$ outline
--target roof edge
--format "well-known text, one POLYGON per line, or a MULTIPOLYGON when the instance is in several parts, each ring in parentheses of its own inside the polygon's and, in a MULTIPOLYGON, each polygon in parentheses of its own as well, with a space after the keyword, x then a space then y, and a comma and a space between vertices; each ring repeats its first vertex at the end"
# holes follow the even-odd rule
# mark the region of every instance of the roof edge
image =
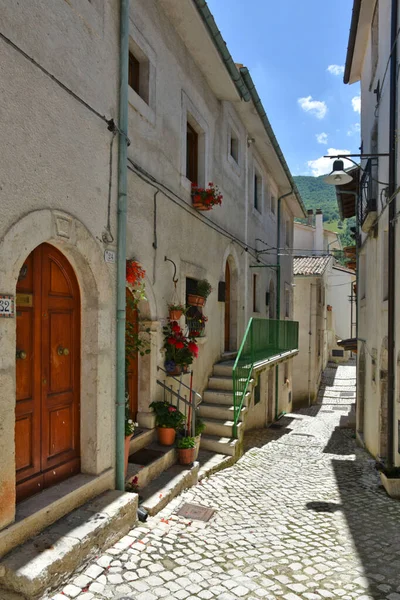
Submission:
POLYGON ((240 98, 247 102, 251 99, 249 91, 232 57, 213 16, 207 4, 206 0, 193 0, 194 3, 197 9, 222 60, 232 80, 238 91, 240 98))
POLYGON ((345 84, 348 84, 350 79, 351 70, 354 54, 358 25, 361 8, 361 0, 354 0, 353 7, 352 16, 349 35, 349 39, 346 58, 344 75, 343 80, 345 84))
POLYGON ((292 176, 283 154, 273 130, 268 118, 249 71, 247 67, 241 67, 240 72, 246 85, 263 125, 276 153, 284 171, 292 188, 293 193, 305 217, 307 216, 306 209, 295 182, 292 176))

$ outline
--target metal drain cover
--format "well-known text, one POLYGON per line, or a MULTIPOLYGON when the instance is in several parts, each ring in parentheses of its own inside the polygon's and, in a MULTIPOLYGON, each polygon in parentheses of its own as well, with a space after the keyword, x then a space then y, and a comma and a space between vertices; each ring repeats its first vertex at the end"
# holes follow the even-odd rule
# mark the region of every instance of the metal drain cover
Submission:
POLYGON ((213 509, 199 505, 187 503, 184 503, 181 507, 176 514, 185 518, 207 522, 215 514, 215 509, 213 509))

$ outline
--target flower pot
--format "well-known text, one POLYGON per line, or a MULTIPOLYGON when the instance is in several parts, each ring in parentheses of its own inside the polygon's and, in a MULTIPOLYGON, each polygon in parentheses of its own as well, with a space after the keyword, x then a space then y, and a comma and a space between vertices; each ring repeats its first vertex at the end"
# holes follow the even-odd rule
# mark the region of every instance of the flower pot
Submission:
POLYGON ((183 449, 178 449, 178 459, 180 464, 185 465, 193 463, 196 450, 196 448, 187 448, 183 449))
POLYGON ((188 304, 192 306, 204 306, 205 302, 206 299, 204 297, 196 295, 197 294, 188 294, 188 304))
POLYGON ((196 210, 203 211, 207 211, 212 210, 212 206, 208 206, 201 203, 195 202, 193 202, 193 206, 196 210))
POLYGON ((180 365, 176 365, 176 366, 172 371, 168 371, 167 374, 167 376, 176 376, 181 374, 182 370, 182 366, 180 365))
POLYGON ((195 440, 194 456, 193 459, 194 461, 197 460, 200 448, 201 438, 201 434, 197 436, 196 435, 195 440))
POLYGON ((130 443, 132 436, 133 435, 128 435, 130 436, 125 436, 125 477, 127 473, 127 472, 129 456, 130 443))
POLYGON ((183 311, 181 310, 170 310, 169 313, 169 319, 172 321, 177 321, 181 318, 183 311))
POLYGON ((176 431, 174 428, 161 427, 157 427, 158 442, 162 445, 169 446, 173 445, 175 441, 176 431))
POLYGON ((380 476, 381 482, 387 493, 390 497, 395 498, 400 498, 400 478, 396 477, 390 478, 386 476, 383 472, 380 472, 380 476))

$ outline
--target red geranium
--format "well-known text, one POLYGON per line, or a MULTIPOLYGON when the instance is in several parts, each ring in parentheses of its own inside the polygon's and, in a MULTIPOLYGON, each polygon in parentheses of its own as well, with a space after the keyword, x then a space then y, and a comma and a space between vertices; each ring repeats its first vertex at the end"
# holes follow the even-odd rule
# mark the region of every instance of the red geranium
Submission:
POLYGON ((176 346, 177 341, 176 340, 174 337, 169 337, 168 336, 167 341, 168 344, 176 346))
POLYGON ((202 204, 207 207, 210 207, 216 205, 221 205, 223 197, 218 188, 213 182, 209 182, 208 187, 204 188, 197 186, 197 184, 192 184, 192 194, 194 202, 198 204, 202 204))
POLYGON ((141 282, 145 276, 145 271, 136 260, 127 260, 126 263, 126 281, 132 285, 134 285, 141 282))
POLYGON ((196 358, 198 357, 198 353, 199 349, 197 345, 192 341, 191 340, 188 344, 188 349, 193 353, 196 358))
POLYGON ((183 341, 176 341, 175 345, 178 350, 181 349, 182 349, 186 346, 185 345, 183 341))
POLYGON ((175 333, 181 333, 181 329, 179 325, 176 321, 174 321, 171 326, 172 331, 175 333))

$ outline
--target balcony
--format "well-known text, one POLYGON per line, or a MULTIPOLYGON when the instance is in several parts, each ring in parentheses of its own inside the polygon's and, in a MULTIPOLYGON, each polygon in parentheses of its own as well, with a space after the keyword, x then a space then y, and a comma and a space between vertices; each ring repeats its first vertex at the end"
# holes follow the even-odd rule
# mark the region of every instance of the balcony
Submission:
POLYGON ((233 373, 234 425, 233 434, 236 438, 236 426, 250 382, 253 369, 263 364, 276 363, 285 358, 289 358, 298 352, 298 340, 299 326, 298 322, 256 318, 251 318, 247 328, 233 368, 233 373))
POLYGON ((376 180, 377 178, 377 159, 368 159, 362 176, 360 182, 360 194, 358 208, 358 218, 359 224, 363 232, 368 233, 375 222, 377 217, 377 207, 378 185, 376 180))

